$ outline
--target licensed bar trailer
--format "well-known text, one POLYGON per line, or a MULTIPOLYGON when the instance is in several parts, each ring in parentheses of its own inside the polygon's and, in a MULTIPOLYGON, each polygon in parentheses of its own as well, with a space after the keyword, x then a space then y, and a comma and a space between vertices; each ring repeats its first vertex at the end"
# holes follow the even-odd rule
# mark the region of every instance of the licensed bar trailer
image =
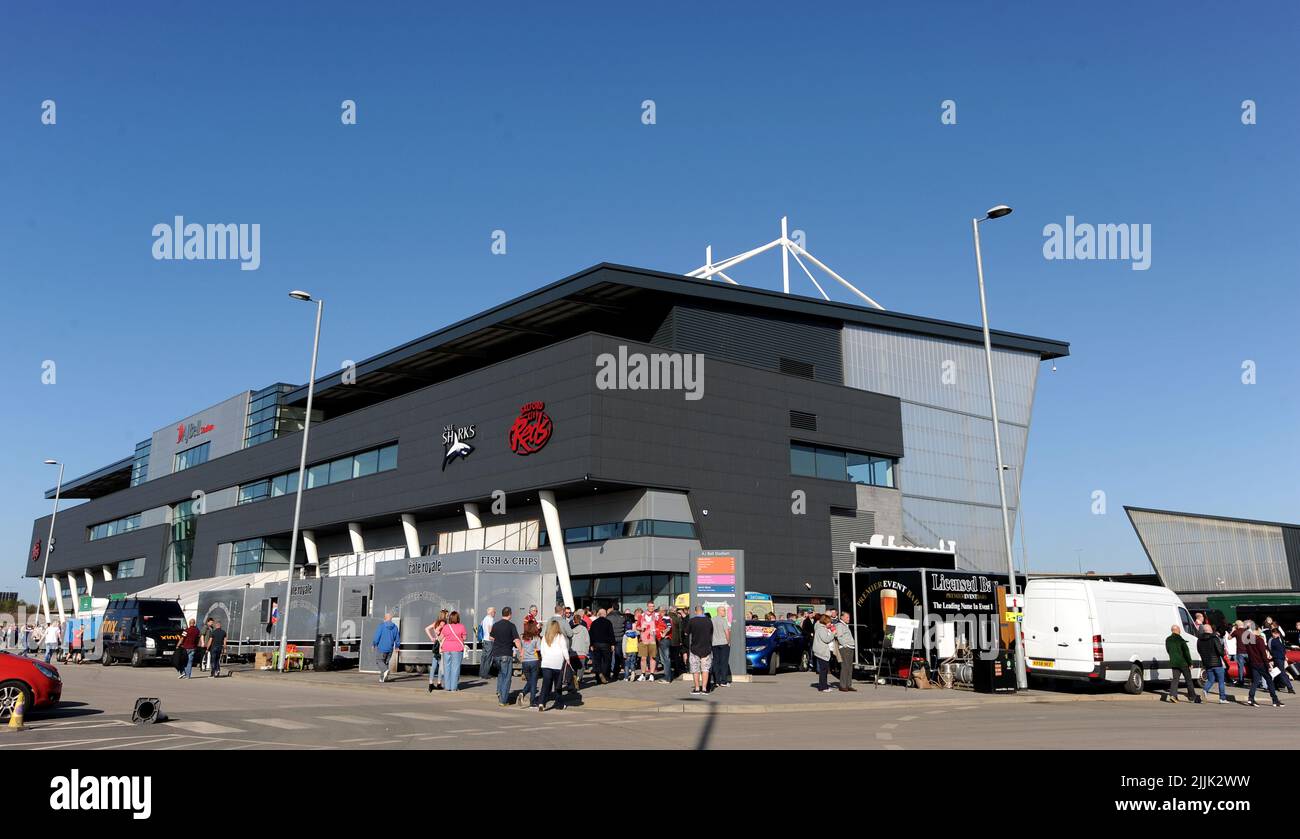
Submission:
POLYGON ((856 647, 856 668, 869 672, 877 684, 894 681, 906 684, 917 682, 917 671, 924 669, 927 678, 947 686, 970 684, 980 688, 986 677, 1005 687, 1008 674, 1014 691, 1014 664, 1010 654, 1014 633, 1014 617, 1007 608, 1005 575, 930 568, 860 568, 839 574, 839 608, 849 614, 856 647))
POLYGON ((549 615, 556 600, 556 575, 538 551, 477 550, 376 562, 373 609, 362 626, 360 668, 362 672, 378 672, 378 662, 371 641, 385 613, 392 613, 399 628, 398 665, 426 669, 432 659, 432 645, 424 629, 435 622, 441 609, 458 612, 467 632, 468 647, 463 660, 465 664, 478 664, 481 645, 477 636, 478 624, 489 607, 496 607, 498 617, 503 607, 512 607, 514 621, 520 629, 528 607, 537 604, 540 614, 549 615))

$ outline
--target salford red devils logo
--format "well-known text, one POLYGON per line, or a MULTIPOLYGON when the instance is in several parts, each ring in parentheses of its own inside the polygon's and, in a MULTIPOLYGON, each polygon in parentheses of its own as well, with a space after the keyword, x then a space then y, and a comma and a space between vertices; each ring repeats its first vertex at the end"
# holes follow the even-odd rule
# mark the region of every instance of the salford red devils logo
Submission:
POLYGON ((525 456, 536 452, 544 447, 552 435, 553 425, 551 418, 544 412, 544 402, 531 402, 522 406, 520 415, 514 422, 509 433, 509 446, 514 453, 525 456))
POLYGON ((33 545, 31 555, 31 560, 35 561, 40 558, 41 548, 41 542, 38 538, 33 545))

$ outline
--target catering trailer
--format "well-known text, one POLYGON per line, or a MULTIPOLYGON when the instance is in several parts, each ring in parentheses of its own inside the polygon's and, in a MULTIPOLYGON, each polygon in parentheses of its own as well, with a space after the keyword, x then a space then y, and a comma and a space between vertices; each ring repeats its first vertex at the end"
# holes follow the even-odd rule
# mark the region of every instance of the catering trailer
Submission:
POLYGON ((499 616, 503 607, 512 607, 514 621, 522 630, 522 619, 530 606, 537 605, 544 615, 556 601, 556 577, 549 561, 536 551, 479 550, 376 562, 373 609, 362 627, 360 669, 364 672, 378 672, 378 660, 370 642, 385 613, 391 613, 399 628, 398 665, 425 668, 431 663, 432 645, 424 629, 435 622, 441 610, 457 611, 467 631, 469 643, 463 663, 478 664, 482 650, 476 630, 488 607, 495 607, 499 616))
MULTIPOLYGON (((929 568, 860 568, 839 574, 839 609, 848 612, 856 646, 856 666, 881 678, 907 678, 915 663, 923 662, 935 674, 945 662, 968 664, 1001 656, 1013 645, 1014 619, 1006 600, 1007 576, 1002 575, 929 568)), ((1021 592, 1025 581, 1018 576, 1021 592)))

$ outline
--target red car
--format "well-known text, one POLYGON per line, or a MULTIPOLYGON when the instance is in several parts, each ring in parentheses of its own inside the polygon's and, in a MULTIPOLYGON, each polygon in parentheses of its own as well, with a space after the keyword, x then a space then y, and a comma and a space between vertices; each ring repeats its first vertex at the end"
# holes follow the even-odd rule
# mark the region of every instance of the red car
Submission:
POLYGON ((0 722, 7 723, 20 695, 24 698, 24 713, 54 706, 61 699, 62 683, 58 671, 54 666, 35 659, 0 652, 0 722))
MULTIPOLYGON (((1230 681, 1239 681, 1237 664, 1233 656, 1226 657, 1226 672, 1227 676, 1230 681)), ((1300 649, 1287 648, 1286 657, 1288 664, 1300 664, 1300 649)), ((1249 665, 1247 668, 1247 675, 1249 675, 1249 665)))

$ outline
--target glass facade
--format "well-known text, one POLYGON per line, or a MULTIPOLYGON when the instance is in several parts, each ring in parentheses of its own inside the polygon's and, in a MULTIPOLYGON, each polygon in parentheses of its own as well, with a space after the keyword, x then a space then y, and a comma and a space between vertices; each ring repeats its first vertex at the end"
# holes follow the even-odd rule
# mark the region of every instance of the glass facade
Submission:
POLYGON ((119 579, 140 577, 144 575, 145 561, 143 557, 118 562, 114 571, 114 579, 119 579))
POLYGON ((173 473, 181 471, 207 462, 210 450, 210 443, 206 442, 192 448, 176 453, 174 457, 173 473))
MULTIPOLYGON (((900 398, 905 455, 897 462, 895 480, 901 493, 904 538, 916 545, 934 546, 941 540, 956 542, 958 569, 1004 572, 1007 563, 1000 508, 985 357, 982 345, 846 324, 842 334, 845 385, 900 398)), ((993 376, 996 384, 1010 526, 1014 532, 1038 369, 1041 361, 1037 353, 993 348, 993 376)))
MULTIPOLYGON (((297 388, 293 385, 278 383, 253 393, 250 397, 244 443, 245 448, 266 442, 280 436, 302 430, 306 414, 305 409, 281 404, 283 395, 297 388)), ((313 423, 323 418, 321 411, 313 411, 313 423)))
POLYGON ((172 522, 170 532, 170 539, 166 553, 166 564, 163 582, 177 582, 189 580, 194 550, 194 541, 198 517, 195 507, 195 500, 188 500, 172 506, 172 522))
MULTIPOLYGON (((394 443, 380 448, 309 466, 306 471, 306 490, 394 469, 397 465, 398 445, 394 443)), ((296 493, 298 484, 298 471, 294 471, 240 486, 237 503, 244 504, 282 495, 296 493)))
POLYGON ((141 519, 141 514, 138 513, 109 522, 101 523, 88 528, 88 540, 92 541, 132 531, 140 527, 141 519))
POLYGON ((672 607, 677 595, 688 592, 689 585, 689 573, 643 573, 581 577, 575 577, 572 581, 573 590, 576 607, 585 609, 614 608, 620 611, 634 611, 652 601, 662 609, 672 607))
MULTIPOLYGON (((696 536, 693 523, 672 521, 643 519, 631 521, 565 528, 564 533, 564 544, 576 544, 610 539, 655 536, 661 537, 694 539, 696 536)), ((539 546, 544 547, 549 544, 549 537, 544 529, 539 535, 539 546)))
POLYGON ((229 574, 259 573, 264 571, 288 568, 290 541, 286 536, 249 539, 233 543, 229 574))
POLYGON ((890 488, 895 488, 895 459, 840 449, 792 442, 790 448, 790 466, 792 475, 829 479, 890 488))
POLYGON ((130 481, 130 486, 135 487, 148 479, 148 474, 152 441, 151 439, 138 443, 135 450, 130 481))

